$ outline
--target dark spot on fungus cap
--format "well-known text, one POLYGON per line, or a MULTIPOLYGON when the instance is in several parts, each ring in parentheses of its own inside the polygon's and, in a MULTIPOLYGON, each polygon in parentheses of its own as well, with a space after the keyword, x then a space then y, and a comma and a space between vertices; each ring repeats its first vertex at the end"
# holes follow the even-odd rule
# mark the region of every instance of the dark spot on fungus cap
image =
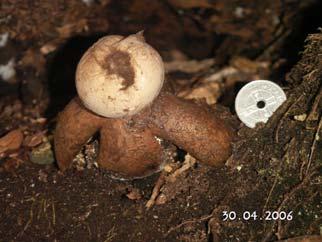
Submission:
POLYGON ((109 75, 113 74, 117 75, 123 79, 122 84, 123 87, 119 90, 125 90, 127 89, 134 84, 135 78, 135 74, 134 69, 131 62, 131 58, 129 54, 126 52, 118 50, 115 50, 106 56, 104 68, 106 68, 107 72, 109 75))

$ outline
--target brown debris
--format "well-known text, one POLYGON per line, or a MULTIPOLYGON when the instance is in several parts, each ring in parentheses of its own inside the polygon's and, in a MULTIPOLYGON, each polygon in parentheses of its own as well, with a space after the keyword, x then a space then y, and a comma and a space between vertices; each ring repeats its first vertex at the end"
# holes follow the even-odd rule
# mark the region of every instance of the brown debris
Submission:
POLYGON ((29 135, 26 137, 25 138, 23 142, 23 145, 27 147, 33 147, 37 146, 43 142, 44 137, 45 137, 43 132, 39 132, 33 135, 29 135))
POLYGON ((175 60, 170 62, 166 62, 165 65, 166 72, 170 73, 171 72, 178 71, 186 73, 196 73, 202 71, 204 71, 210 68, 215 64, 215 60, 211 58, 212 59, 207 59, 199 61, 195 60, 175 60))
POLYGON ((40 44, 44 41, 67 38, 78 33, 88 32, 97 30, 97 32, 106 30, 108 26, 108 21, 103 18, 104 14, 103 7, 107 5, 106 0, 100 4, 95 4, 91 7, 88 7, 80 1, 48 1, 50 0, 29 2, 17 0, 14 4, 4 3, 2 16, 8 16, 10 24, 11 23, 10 19, 17 19, 14 24, 6 25, 2 26, 2 30, 9 32, 11 37, 21 41, 28 41, 38 39, 43 39, 35 44, 40 44))
POLYGON ((158 196, 159 196, 160 190, 164 184, 165 182, 165 174, 162 172, 154 186, 152 193, 149 200, 147 201, 146 205, 145 205, 147 209, 150 209, 155 203, 158 196))
POLYGON ((221 92, 222 92, 221 85, 219 82, 205 82, 201 81, 200 84, 193 89, 186 89, 178 93, 178 96, 183 98, 186 99, 194 99, 201 100, 205 99, 208 105, 215 104, 220 96, 221 92))
POLYGON ((142 196, 139 189, 135 188, 134 188, 130 190, 129 193, 126 194, 127 198, 129 198, 131 200, 139 200, 143 197, 142 196))
POLYGON ((171 76, 171 79, 174 83, 178 96, 187 99, 195 99, 199 100, 206 99, 207 105, 215 104, 225 91, 233 93, 233 88, 237 82, 247 82, 258 79, 264 79, 269 77, 269 73, 272 67, 270 62, 266 61, 261 61, 251 60, 245 57, 237 56, 230 61, 229 65, 219 68, 214 59, 207 59, 199 61, 195 60, 187 60, 184 58, 179 57, 179 60, 170 61, 165 63, 166 72, 171 76), (178 73, 184 74, 179 76, 178 73))
POLYGON ((175 182, 176 178, 189 169, 194 166, 195 162, 196 164, 196 159, 189 154, 188 153, 185 157, 185 159, 183 165, 172 173, 171 175, 168 175, 167 180, 171 182, 175 182))
POLYGON ((14 151, 18 150, 20 147, 23 141, 23 134, 21 130, 20 129, 16 129, 16 130, 11 131, 7 134, 4 136, 0 138, 0 158, 9 154, 14 151))
POLYGON ((57 27, 56 29, 59 34, 60 38, 65 39, 71 37, 73 34, 82 32, 83 31, 88 29, 88 21, 85 19, 79 19, 81 20, 77 20, 77 22, 74 22, 66 24, 60 27, 57 27))
POLYGON ((188 170, 196 163, 196 159, 194 158, 189 154, 185 155, 185 160, 181 167, 173 171, 170 171, 168 175, 166 169, 164 169, 154 186, 152 193, 150 197, 150 198, 146 204, 147 209, 150 209, 154 204, 159 205, 165 204, 168 201, 174 198, 177 192, 176 190, 171 188, 171 183, 175 183, 178 177, 183 175, 188 170), (168 190, 171 190, 171 196, 167 196, 169 195, 168 190))
POLYGON ((10 157, 5 160, 3 164, 1 164, 0 171, 4 171, 9 172, 15 174, 16 169, 23 163, 23 160, 22 160, 17 157, 10 157))

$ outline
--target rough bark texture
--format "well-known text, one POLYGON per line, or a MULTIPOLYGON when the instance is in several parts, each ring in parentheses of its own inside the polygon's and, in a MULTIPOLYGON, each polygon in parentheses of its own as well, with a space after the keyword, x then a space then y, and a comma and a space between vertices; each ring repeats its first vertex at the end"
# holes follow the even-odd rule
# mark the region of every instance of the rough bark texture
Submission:
POLYGON ((235 147, 233 154, 227 164, 233 168, 242 167, 233 188, 213 211, 214 218, 209 221, 209 227, 214 241, 237 240, 233 233, 230 238, 226 237, 229 231, 239 230, 238 237, 240 241, 271 241, 275 239, 281 239, 303 234, 319 233, 319 228, 321 221, 321 210, 320 206, 321 196, 321 176, 322 154, 322 121, 321 117, 322 99, 322 33, 310 35, 300 61, 292 70, 287 77, 287 81, 293 88, 287 92, 288 99, 276 112, 267 124, 252 130, 246 127, 242 128, 239 133, 242 139, 235 147), (223 210, 234 211, 241 215, 244 211, 257 211, 258 215, 265 217, 265 211, 294 211, 293 220, 289 221, 265 221, 245 222, 237 221, 224 222, 219 219, 223 210), (242 233, 253 236, 243 238, 239 237, 242 233), (253 181, 254 186, 250 187, 248 181, 253 181))

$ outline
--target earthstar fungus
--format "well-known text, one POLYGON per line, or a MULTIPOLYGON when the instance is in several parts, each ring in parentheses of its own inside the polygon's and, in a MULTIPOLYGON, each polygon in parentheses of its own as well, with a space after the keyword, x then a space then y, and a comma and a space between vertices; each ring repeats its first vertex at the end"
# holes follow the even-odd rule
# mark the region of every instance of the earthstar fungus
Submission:
POLYGON ((222 165, 231 153, 231 143, 234 138, 235 133, 232 127, 207 106, 181 99, 175 96, 164 82, 164 67, 160 55, 149 45, 145 41, 141 31, 137 34, 124 37, 115 35, 103 37, 90 48, 86 52, 79 62, 76 73, 76 84, 78 96, 73 99, 59 115, 54 137, 55 141, 55 152, 59 168, 64 171, 72 165, 73 159, 90 137, 99 131, 100 137, 100 148, 97 162, 102 167, 125 178, 138 178, 147 176, 160 170, 166 158, 164 147, 159 142, 160 138, 168 141, 180 147, 202 162, 212 166, 222 165))

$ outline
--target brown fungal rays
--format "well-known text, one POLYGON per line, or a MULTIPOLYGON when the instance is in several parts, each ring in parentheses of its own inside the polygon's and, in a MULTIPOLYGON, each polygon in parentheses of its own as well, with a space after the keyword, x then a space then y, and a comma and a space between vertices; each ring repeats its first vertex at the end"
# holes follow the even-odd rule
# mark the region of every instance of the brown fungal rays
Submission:
POLYGON ((75 97, 66 107, 63 112, 59 114, 58 120, 54 136, 55 144, 55 153, 59 168, 64 171, 72 165, 72 161, 91 136, 98 132, 100 133, 100 142, 98 158, 98 164, 102 167, 122 177, 131 178, 137 178, 149 175, 158 171, 163 161, 162 147, 148 128, 140 128, 129 126, 126 120, 120 119, 115 119, 103 118, 90 112, 81 104, 79 99, 75 97))
POLYGON ((109 119, 103 126, 100 135, 100 150, 98 160, 99 165, 113 172, 115 172, 124 177, 138 178, 152 174, 159 170, 162 163, 162 148, 148 128, 140 129, 128 126, 126 121, 118 119, 109 119))
POLYGON ((213 166, 222 165, 224 161, 228 158, 231 152, 231 143, 235 136, 233 129, 222 120, 209 110, 209 108, 201 106, 190 101, 180 99, 169 93, 161 93, 153 105, 153 121, 152 129, 155 135, 168 140, 180 147, 188 152, 200 161, 213 166))
POLYGON ((70 167, 75 156, 80 151, 82 147, 94 133, 98 131, 102 125, 104 119, 99 116, 95 115, 89 111, 85 109, 78 98, 75 98, 67 105, 63 112, 59 114, 58 120, 54 136, 55 153, 59 168, 62 170, 64 170, 70 167))
POLYGON ((228 158, 231 152, 231 144, 235 136, 234 130, 208 108, 189 101, 180 99, 170 93, 163 91, 155 101, 152 106, 146 109, 138 115, 132 117, 134 124, 129 125, 129 119, 118 119, 104 118, 94 114, 83 107, 77 98, 71 101, 65 109, 59 116, 55 134, 55 151, 58 164, 61 170, 67 169, 71 164, 74 158, 81 148, 96 131, 100 132, 100 146, 98 158, 98 162, 100 166, 118 174, 120 176, 126 178, 137 178, 149 175, 159 170, 164 158, 163 154, 164 150, 155 137, 156 136, 169 141, 185 150, 202 162, 212 166, 223 165, 224 161, 228 158))

